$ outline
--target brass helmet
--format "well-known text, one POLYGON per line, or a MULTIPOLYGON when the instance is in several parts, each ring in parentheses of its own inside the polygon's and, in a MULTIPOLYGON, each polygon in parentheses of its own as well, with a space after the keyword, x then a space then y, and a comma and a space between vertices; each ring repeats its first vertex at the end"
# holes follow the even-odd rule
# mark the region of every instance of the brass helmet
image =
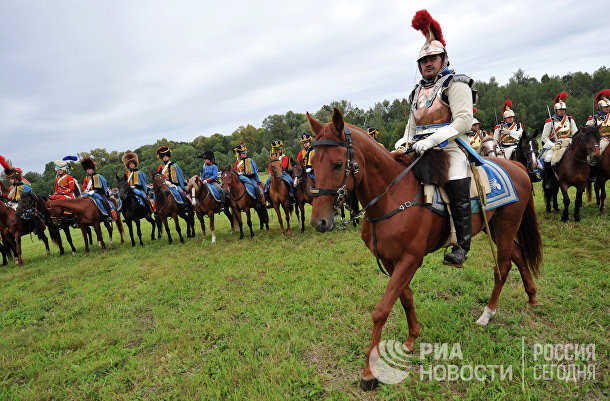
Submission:
POLYGON ((596 106, 599 111, 599 107, 610 106, 610 89, 606 89, 599 92, 598 93, 595 98, 596 102, 596 106))
POLYGON ((564 101, 567 97, 568 96, 567 92, 562 92, 556 96, 554 102, 554 110, 565 109, 567 108, 565 103, 564 101))
POLYGON ((515 114, 513 110, 509 108, 512 106, 512 101, 509 99, 504 102, 503 109, 503 118, 505 119, 509 117, 515 117, 515 114))
MULTIPOLYGON (((427 40, 425 42, 420 51, 417 59, 418 63, 423 57, 434 55, 441 55, 443 62, 443 66, 441 67, 441 71, 448 67, 449 64, 445 47, 446 45, 441 28, 438 22, 432 18, 428 11, 424 9, 417 12, 413 18, 412 23, 412 27, 417 30, 420 30, 427 40)), ((418 68, 421 70, 419 64, 418 68)))

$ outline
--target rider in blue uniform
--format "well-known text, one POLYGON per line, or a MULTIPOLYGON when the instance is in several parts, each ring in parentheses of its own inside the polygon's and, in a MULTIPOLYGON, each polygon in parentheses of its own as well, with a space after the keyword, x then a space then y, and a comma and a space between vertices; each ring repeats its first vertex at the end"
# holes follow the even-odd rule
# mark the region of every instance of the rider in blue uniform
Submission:
POLYGON ((181 197, 184 204, 189 205, 191 204, 186 195, 186 186, 182 171, 178 165, 170 160, 171 154, 171 149, 166 146, 161 146, 156 150, 157 156, 164 162, 158 168, 158 173, 163 174, 166 178, 166 180, 178 188, 179 186, 180 190, 176 191, 181 197))
POLYGON ((138 169, 139 161, 137 154, 129 152, 122 156, 122 161, 127 169, 125 173, 125 177, 128 183, 133 190, 135 194, 140 200, 140 204, 147 206, 149 211, 152 212, 153 210, 148 198, 146 191, 147 184, 146 181, 146 174, 138 169))
MULTIPOLYGON (((197 157, 204 159, 204 165, 202 169, 201 179, 209 186, 214 188, 218 194, 220 201, 216 203, 216 211, 219 212, 223 210, 224 206, 224 200, 225 194, 221 186, 218 172, 218 168, 215 162, 215 157, 213 151, 206 151, 197 157)), ((212 190, 210 187, 210 192, 212 190)))
POLYGON ((234 150, 238 156, 233 169, 238 173, 242 182, 251 184, 254 188, 259 205, 264 205, 265 203, 263 192, 260 187, 262 184, 260 178, 259 178, 256 164, 253 159, 247 157, 247 148, 242 141, 234 150))
POLYGON ((117 215, 113 205, 108 199, 109 195, 108 194, 107 180, 101 175, 96 172, 97 167, 95 163, 92 159, 86 157, 81 160, 81 165, 87 174, 83 180, 82 195, 84 197, 90 197, 100 202, 101 206, 105 209, 105 213, 109 223, 117 219, 117 215))

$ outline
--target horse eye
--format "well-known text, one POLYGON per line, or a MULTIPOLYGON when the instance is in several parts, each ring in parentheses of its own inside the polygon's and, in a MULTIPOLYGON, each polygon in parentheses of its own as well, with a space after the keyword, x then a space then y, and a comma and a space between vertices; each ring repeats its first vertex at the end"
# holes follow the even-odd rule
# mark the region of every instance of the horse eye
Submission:
POLYGON ((340 170, 342 167, 343 166, 343 162, 336 162, 334 163, 333 164, 333 170, 340 170))

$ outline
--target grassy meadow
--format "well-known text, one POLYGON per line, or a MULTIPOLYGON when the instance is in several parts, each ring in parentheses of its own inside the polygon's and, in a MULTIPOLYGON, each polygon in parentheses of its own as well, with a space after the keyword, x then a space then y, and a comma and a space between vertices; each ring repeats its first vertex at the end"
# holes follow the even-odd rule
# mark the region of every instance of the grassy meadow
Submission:
MULTIPOLYGON (((0 270, 0 400, 23 400, 268 400, 399 400, 422 399, 522 400, 607 399, 610 395, 608 370, 610 222, 610 216, 599 217, 594 203, 584 203, 581 222, 560 223, 560 214, 546 214, 544 210, 540 184, 536 184, 536 202, 544 243, 544 263, 536 283, 542 307, 529 307, 518 271, 514 267, 501 294, 497 314, 485 328, 475 324, 489 298, 493 284, 492 262, 487 239, 484 234, 475 237, 469 259, 462 270, 442 265, 442 252, 428 255, 411 283, 421 330, 408 379, 396 385, 381 385, 375 392, 363 393, 358 386, 372 327, 371 314, 389 279, 378 271, 374 258, 361 241, 358 227, 319 235, 308 224, 304 234, 299 233, 295 215, 292 220, 293 234, 282 238, 272 209, 270 231, 258 231, 258 219, 254 217, 255 237, 238 240, 238 233, 231 234, 227 218, 217 215, 217 242, 203 241, 198 223, 196 238, 168 245, 166 237, 150 242, 150 224, 144 223, 144 247, 130 247, 126 229, 126 245, 118 245, 116 230, 114 244, 105 255, 96 245, 86 257, 80 230, 72 232, 78 252, 60 257, 54 244, 48 258, 40 241, 24 236, 24 265, 18 268, 12 261, 0 270), (575 381, 537 379, 533 350, 536 343, 595 344, 595 379, 575 381), (432 364, 513 366, 512 379, 438 381, 420 377, 419 367, 432 364), (462 358, 444 361, 418 357, 421 343, 459 343, 462 358), (526 353, 522 362, 522 337, 526 353)), ((403 309, 397 302, 383 331, 383 339, 405 341, 408 331, 403 309)))

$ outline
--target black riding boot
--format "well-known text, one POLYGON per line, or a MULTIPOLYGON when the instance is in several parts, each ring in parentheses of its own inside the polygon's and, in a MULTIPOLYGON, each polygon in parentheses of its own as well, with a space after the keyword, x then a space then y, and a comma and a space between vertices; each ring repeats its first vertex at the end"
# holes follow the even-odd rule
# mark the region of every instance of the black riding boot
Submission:
POLYGON ((472 229, 470 194, 470 178, 466 178, 449 181, 445 188, 450 198, 450 205, 456 232, 458 246, 453 246, 452 251, 444 255, 444 264, 461 267, 464 262, 467 258, 467 254, 470 248, 472 229))

